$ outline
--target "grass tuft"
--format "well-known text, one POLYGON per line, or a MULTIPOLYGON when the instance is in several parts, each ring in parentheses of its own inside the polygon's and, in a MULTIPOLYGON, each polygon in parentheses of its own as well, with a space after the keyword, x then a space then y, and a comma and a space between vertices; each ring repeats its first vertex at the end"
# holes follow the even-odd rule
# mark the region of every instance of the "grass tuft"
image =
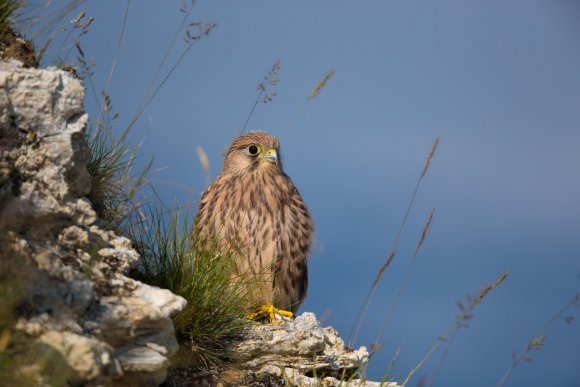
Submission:
POLYGON ((0 0, 0 32, 12 31, 12 30, 16 22, 17 15, 18 17, 17 11, 22 8, 24 4, 24 0, 0 0))
POLYGON ((243 318, 252 308, 249 298, 254 285, 247 278, 241 277, 231 278, 236 268, 233 252, 218 249, 215 244, 199 252, 191 247, 191 237, 192 227, 189 208, 178 208, 162 211, 160 207, 146 206, 139 213, 141 219, 132 223, 130 235, 141 255, 141 263, 136 277, 146 283, 168 289, 186 299, 188 303, 184 310, 174 318, 176 332, 183 346, 177 361, 177 366, 184 365, 202 370, 221 365, 232 359, 231 343, 239 338, 243 329, 249 326, 252 322, 243 318))
POLYGON ((152 160, 135 176, 132 171, 136 159, 139 146, 132 146, 127 143, 125 134, 119 138, 114 134, 111 126, 101 122, 96 122, 89 126, 86 136, 91 152, 91 158, 87 166, 88 171, 91 177, 91 191, 88 195, 99 217, 105 221, 110 228, 118 228, 136 206, 133 200, 137 191, 144 183, 152 165, 152 160))
POLYGON ((0 59, 5 60, 14 59, 22 62, 25 67, 38 67, 40 58, 42 53, 38 54, 34 42, 21 33, 20 24, 25 21, 25 13, 24 8, 27 3, 23 0, 0 0, 0 59))

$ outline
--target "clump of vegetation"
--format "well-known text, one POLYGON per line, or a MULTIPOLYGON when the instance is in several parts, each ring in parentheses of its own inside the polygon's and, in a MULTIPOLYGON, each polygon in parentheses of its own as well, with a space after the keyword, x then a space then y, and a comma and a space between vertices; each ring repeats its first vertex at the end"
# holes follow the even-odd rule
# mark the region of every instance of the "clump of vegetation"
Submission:
POLYGON ((0 31, 11 30, 15 22, 15 15, 17 11, 21 8, 23 4, 23 0, 0 0, 0 31))
POLYGON ((236 267, 233 252, 217 248, 214 243, 203 250, 194 249, 191 242, 192 226, 188 208, 176 208, 164 212, 159 209, 163 206, 148 206, 138 211, 139 219, 132 221, 129 234, 142 258, 136 273, 136 277, 146 283, 168 289, 186 299, 189 303, 174 319, 176 331, 180 340, 185 346, 178 361, 198 369, 208 369, 213 366, 222 364, 233 356, 229 346, 251 322, 243 317, 252 310, 250 295, 256 284, 244 276, 232 277, 236 267))
POLYGON ((23 35, 17 32, 17 22, 25 2, 22 0, 0 0, 0 58, 4 60, 12 59, 16 59, 20 61, 27 67, 38 67, 40 58, 40 55, 37 55, 33 41, 27 38, 23 35))
POLYGON ((91 190, 88 196, 100 218, 106 221, 109 228, 119 229, 137 204, 133 200, 138 190, 144 183, 152 163, 152 161, 135 176, 132 172, 139 148, 128 144, 126 133, 119 138, 114 134, 113 127, 98 121, 89 127, 86 133, 86 137, 89 144, 91 158, 86 166, 91 178, 91 190))

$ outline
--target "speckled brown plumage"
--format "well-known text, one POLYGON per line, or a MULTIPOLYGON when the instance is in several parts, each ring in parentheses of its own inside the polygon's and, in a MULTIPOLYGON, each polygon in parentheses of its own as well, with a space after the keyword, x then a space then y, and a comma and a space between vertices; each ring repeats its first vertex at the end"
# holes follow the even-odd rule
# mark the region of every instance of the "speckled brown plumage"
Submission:
POLYGON ((313 227, 309 213, 298 191, 290 179, 284 172, 278 155, 279 141, 273 136, 264 132, 251 132, 235 139, 226 155, 222 172, 209 186, 202 196, 195 223, 196 240, 217 240, 219 245, 235 252, 238 273, 250 273, 264 282, 254 300, 258 304, 272 303, 275 307, 295 312, 305 297, 308 285, 307 258, 313 234, 313 227), (258 148, 258 153, 252 154, 258 148))

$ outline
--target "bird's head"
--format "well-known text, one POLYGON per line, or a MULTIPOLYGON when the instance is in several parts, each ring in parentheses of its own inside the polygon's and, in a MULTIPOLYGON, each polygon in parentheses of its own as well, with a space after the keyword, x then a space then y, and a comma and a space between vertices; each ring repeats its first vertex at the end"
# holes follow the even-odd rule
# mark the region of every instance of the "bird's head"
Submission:
POLYGON ((281 160, 279 152, 280 145, 278 139, 272 135, 265 132, 257 131, 245 134, 237 138, 232 144, 226 155, 224 163, 224 172, 230 174, 242 174, 251 171, 257 170, 267 173, 279 173, 282 169, 281 160))

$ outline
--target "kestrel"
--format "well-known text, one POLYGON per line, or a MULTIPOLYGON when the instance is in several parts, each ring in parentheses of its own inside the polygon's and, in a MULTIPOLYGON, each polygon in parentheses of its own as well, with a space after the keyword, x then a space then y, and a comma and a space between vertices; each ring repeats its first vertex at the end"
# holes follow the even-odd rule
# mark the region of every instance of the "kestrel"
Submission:
POLYGON ((250 132, 239 137, 233 142, 226 155, 221 173, 208 187, 202 196, 195 222, 195 235, 197 240, 216 241, 220 248, 226 248, 235 253, 238 274, 251 274, 265 283, 259 283, 259 290, 253 294, 255 305, 264 305, 260 311, 274 319, 274 313, 292 316, 304 300, 308 284, 307 259, 313 235, 313 225, 308 211, 301 196, 289 177, 283 171, 279 151, 280 145, 277 138, 265 132, 250 132), (292 312, 285 314, 279 310, 292 312))

